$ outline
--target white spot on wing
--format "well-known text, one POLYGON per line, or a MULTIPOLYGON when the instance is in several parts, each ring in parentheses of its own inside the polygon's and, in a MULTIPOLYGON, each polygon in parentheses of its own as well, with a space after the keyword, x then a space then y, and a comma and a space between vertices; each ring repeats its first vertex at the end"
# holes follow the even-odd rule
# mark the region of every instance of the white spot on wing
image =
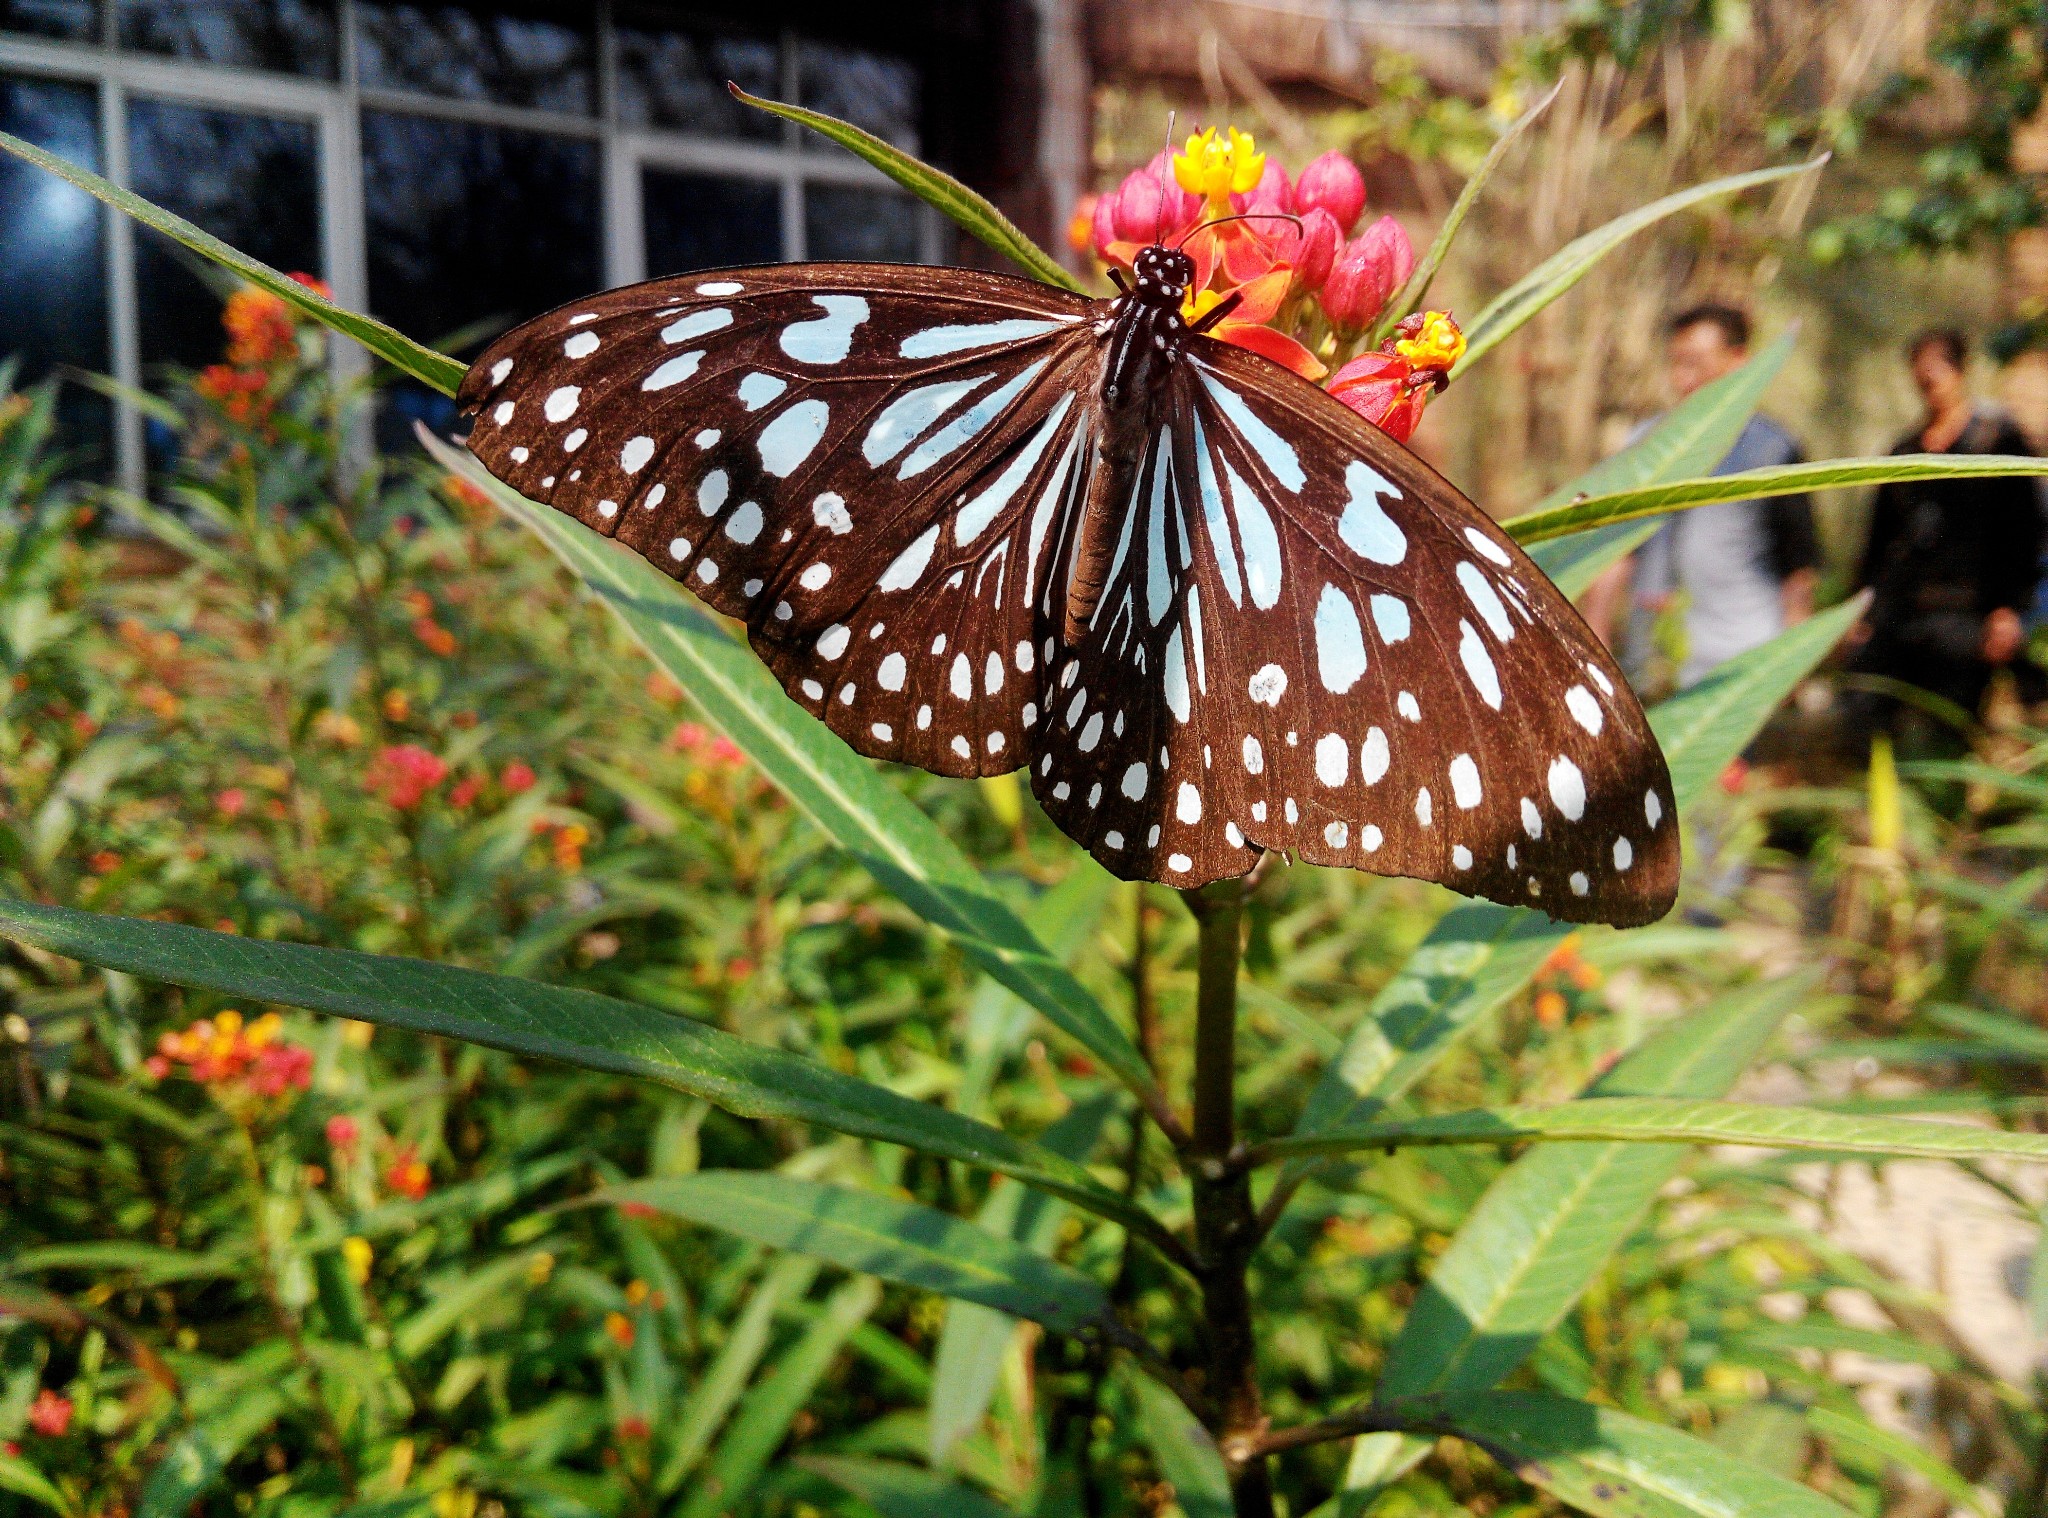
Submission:
POLYGON ((558 424, 567 420, 575 414, 580 399, 581 389, 576 386, 562 386, 551 392, 544 401, 543 414, 549 422, 558 424))
POLYGON ((1553 760, 1549 768, 1547 778, 1549 793, 1553 802, 1568 820, 1578 822, 1584 814, 1586 796, 1583 775, 1577 766, 1568 758, 1560 756, 1553 760))
POLYGON ((758 371, 747 374, 742 380, 737 391, 739 398, 749 412, 757 411, 782 395, 788 388, 787 381, 777 376, 758 371))
MULTIPOLYGON (((676 356, 665 361, 647 376, 641 387, 644 392, 657 392, 671 387, 692 377, 699 367, 704 356, 704 350, 698 349, 676 356)), ((703 442, 700 433, 699 446, 709 446, 703 442)), ((715 432, 711 440, 716 441, 715 432)))
POLYGON ((1284 488, 1297 494, 1304 485, 1306 477, 1294 448, 1253 412, 1241 396, 1220 382, 1205 365, 1196 365, 1204 384, 1224 415, 1239 432, 1263 465, 1284 488))
POLYGON ((1509 567, 1512 561, 1509 555, 1496 543, 1478 528, 1467 526, 1464 530, 1464 536, 1477 552, 1497 565, 1503 567, 1509 567))
POLYGON ((727 537, 740 544, 752 544, 758 537, 764 524, 763 512, 756 502, 750 500, 742 503, 727 522, 724 531, 727 537))
POLYGON ((1375 626, 1383 640, 1389 644, 1405 640, 1411 632, 1411 619, 1407 604, 1394 595, 1376 594, 1371 597, 1370 607, 1375 626))
POLYGON ((1398 489, 1363 461, 1354 461, 1346 467, 1345 481, 1350 497, 1338 524, 1339 537, 1355 552, 1371 562, 1389 566, 1401 563, 1407 554, 1407 538, 1379 503, 1381 494, 1401 497, 1398 489))
POLYGON ((1317 778, 1326 787, 1335 788, 1341 786, 1347 777, 1349 761, 1349 746, 1345 738, 1335 732, 1326 734, 1317 742, 1314 761, 1317 778))
POLYGON ((1383 730, 1376 725, 1369 729, 1360 751, 1360 773, 1362 782, 1368 786, 1377 784, 1387 773, 1390 763, 1390 751, 1388 741, 1383 730))
POLYGON ((621 451, 621 466, 628 475, 636 474, 654 457, 655 445, 651 437, 639 436, 630 440, 621 451))
POLYGON ((788 478, 810 455, 822 438, 829 422, 830 412, 826 402, 813 398, 798 402, 777 415, 760 433, 757 443, 764 471, 781 478, 788 478))
POLYGON ((903 550, 885 571, 878 582, 878 589, 884 591, 899 591, 909 588, 917 582, 928 566, 934 550, 941 524, 934 524, 903 550))
POLYGON ((851 638, 850 628, 841 624, 833 624, 824 631, 817 640, 816 649, 827 661, 836 661, 845 653, 851 638))
POLYGON ((1325 584, 1319 599, 1314 624, 1320 679, 1325 688, 1335 694, 1346 694, 1367 671, 1367 658, 1362 629, 1355 605, 1347 594, 1333 584, 1325 584))
POLYGON ((1455 803, 1461 809, 1470 810, 1479 806, 1482 798, 1482 786, 1476 764, 1470 755, 1460 753, 1449 764, 1449 776, 1452 784, 1455 803))
POLYGON ((1566 692, 1565 703, 1574 720, 1591 735, 1598 737, 1604 724, 1604 714, 1598 702, 1583 685, 1574 685, 1566 692))
POLYGON ((865 298, 857 295, 818 295, 812 301, 824 311, 824 315, 804 322, 794 323, 784 329, 779 340, 780 349, 791 358, 812 365, 831 365, 842 361, 850 351, 855 329, 869 318, 869 305, 865 298))
POLYGON ((1495 636, 1505 642, 1514 638, 1514 628, 1497 593, 1481 571, 1468 561, 1460 561, 1456 571, 1456 577, 1467 596, 1495 636))
POLYGON ((1253 702, 1276 707, 1287 688, 1288 678, 1284 669, 1277 664, 1268 663, 1255 672, 1248 681, 1248 695, 1253 702))
POLYGON ((686 314, 662 330, 661 335, 664 342, 670 345, 680 344, 722 329, 732 324, 732 313, 727 307, 713 307, 686 314))
POLYGON ((1498 712, 1502 707, 1502 695, 1496 667, 1480 636, 1468 621, 1460 619, 1459 656, 1468 678, 1487 705, 1498 712))
POLYGON ((1055 330, 1064 323, 1058 320, 1017 318, 987 323, 934 327, 909 335, 899 345, 899 356, 912 359, 932 358, 1002 343, 1019 341, 1055 330))

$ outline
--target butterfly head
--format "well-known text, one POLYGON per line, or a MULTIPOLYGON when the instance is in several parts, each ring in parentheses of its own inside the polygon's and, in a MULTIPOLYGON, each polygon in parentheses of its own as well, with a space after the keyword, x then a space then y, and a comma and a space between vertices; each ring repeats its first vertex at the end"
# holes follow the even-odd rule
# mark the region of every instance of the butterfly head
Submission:
POLYGON ((1134 262, 1135 287, 1132 293, 1140 303, 1162 309, 1178 310, 1186 296, 1196 270, 1191 256, 1177 249, 1154 244, 1139 253, 1134 262))

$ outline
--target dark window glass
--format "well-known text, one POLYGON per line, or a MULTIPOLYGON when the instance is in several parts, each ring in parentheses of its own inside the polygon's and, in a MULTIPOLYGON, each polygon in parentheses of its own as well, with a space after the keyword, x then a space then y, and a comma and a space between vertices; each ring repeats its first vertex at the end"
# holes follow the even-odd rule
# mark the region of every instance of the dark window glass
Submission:
MULTIPOLYGON (((537 133, 365 110, 362 127, 370 305, 375 314, 424 342, 471 354, 496 332, 602 286, 599 154, 596 144, 537 133)), ((410 384, 395 390, 379 433, 387 443, 410 446, 409 423, 416 416, 442 431, 457 427, 451 402, 410 384)))
POLYGON ((116 37, 123 48, 224 65, 298 74, 330 79, 338 77, 337 0, 117 0, 116 37))
MULTIPOLYGON (((916 151, 921 92, 916 69, 905 61, 839 45, 807 40, 798 43, 798 82, 799 104, 850 121, 908 151, 916 151)), ((831 149, 831 145, 810 132, 808 145, 831 149)))
POLYGON ((72 40, 97 40, 98 0, 0 0, 0 31, 13 31, 72 40))
POLYGON ((586 115, 595 111, 595 44, 589 20, 574 25, 545 15, 509 13, 503 9, 475 10, 459 5, 390 3, 386 0, 360 0, 356 12, 359 81, 364 88, 398 90, 586 115))
MULTIPOLYGON (((137 97, 128 108, 133 189, 255 257, 287 272, 321 273, 317 135, 314 124, 137 97)), ((199 367, 220 360, 225 340, 219 323, 224 276, 160 234, 137 228, 138 333, 143 363, 199 367)))
POLYGON ((642 192, 647 268, 650 277, 707 268, 779 261, 782 257, 781 189, 776 182, 675 172, 650 168, 643 171, 642 192))
POLYGON ((816 261, 837 260, 909 263, 920 261, 920 243, 917 204, 911 197, 891 191, 813 184, 806 186, 804 198, 807 259, 816 261))
MULTIPOLYGON (((0 359, 18 356, 17 384, 38 380, 59 363, 102 372, 109 366, 103 218, 96 201, 82 191, 26 163, 10 158, 0 161, 0 359)), ((0 75, 0 127, 86 168, 100 170, 97 92, 92 86, 0 75)), ((107 460, 111 435, 109 407, 98 395, 67 385, 59 403, 67 444, 107 460)))
POLYGON ((644 28, 621 22, 617 29, 617 117, 624 125, 673 128, 713 136, 779 142, 784 129, 780 119, 735 101, 724 87, 729 79, 755 95, 780 96, 780 51, 773 39, 644 28))

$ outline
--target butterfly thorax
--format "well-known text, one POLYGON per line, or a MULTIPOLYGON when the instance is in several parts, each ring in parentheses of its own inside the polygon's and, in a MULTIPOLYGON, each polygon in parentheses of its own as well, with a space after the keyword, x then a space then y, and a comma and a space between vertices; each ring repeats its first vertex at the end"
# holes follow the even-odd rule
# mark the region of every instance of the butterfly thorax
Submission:
POLYGON ((1134 284, 1105 307, 1106 348, 1094 432, 1095 469, 1068 587, 1065 632, 1075 639, 1093 614, 1109 572, 1124 513, 1129 511, 1134 483, 1166 403, 1169 383, 1192 333, 1180 312, 1195 269, 1191 259, 1179 250, 1153 245, 1139 254, 1133 265, 1134 284))

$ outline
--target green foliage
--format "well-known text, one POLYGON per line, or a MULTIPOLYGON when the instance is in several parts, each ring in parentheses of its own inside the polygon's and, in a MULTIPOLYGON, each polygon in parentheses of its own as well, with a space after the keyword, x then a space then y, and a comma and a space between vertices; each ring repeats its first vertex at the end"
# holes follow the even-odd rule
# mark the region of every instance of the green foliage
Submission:
MULTIPOLYGON (((1113 890, 1033 811, 1006 823, 975 788, 884 772, 851 757, 665 576, 472 475, 462 459, 345 471, 341 441, 373 398, 331 388, 310 330, 273 355, 253 406, 190 385, 152 403, 185 444, 162 508, 105 495, 179 558, 153 577, 122 573, 124 547, 78 534, 80 498, 53 483, 47 391, 0 409, 0 637, 12 679, 0 706, 0 993, 0 1191, 11 1243, 0 1284, 0 1500, 73 1512, 721 1514, 1231 1511, 1236 1443, 1218 1439, 1198 1298, 1225 1277, 1195 1254, 1188 1223, 1232 1163, 1187 1152, 1168 1094, 1190 1067, 1196 934, 1159 891, 1113 890)), ((1462 905, 1412 883, 1281 869, 1249 901, 1238 1104, 1260 1177, 1253 1369, 1276 1427, 1274 1477, 1291 1510, 1527 1510, 1528 1494, 1601 1516, 1870 1512, 1894 1467, 1960 1494, 1969 1482, 1942 1457, 1888 1440, 1811 1358, 1843 1347, 1988 1380, 1911 1332, 1910 1302, 1788 1216, 1803 1192, 1788 1165, 1704 1160, 1682 1145, 1741 1142, 1840 1155, 2043 1158, 2048 1142, 2024 1130, 1721 1100, 1809 991, 1690 929, 1571 936, 1535 912, 1462 905), (1852 1286, 1895 1308, 1899 1333, 1834 1320, 1828 1294, 1852 1286), (1791 1317, 1761 1311, 1765 1260, 1791 1317)), ((1713 820, 1715 781, 1862 610, 1851 602, 1800 625, 1652 713, 1688 829, 1713 820)), ((1774 348, 1564 496, 1684 505, 1783 357, 1774 348)), ((2038 1060, 2026 1027, 1979 1003, 1974 961, 1887 990, 1916 1032, 2038 1060)), ((2031 874, 1993 885, 1960 873, 1936 889, 1985 908, 1978 954, 2040 952, 2031 874)), ((1628 235, 1620 223, 1505 296, 1484 331, 1495 343, 1628 235)), ((2040 742, 1995 772, 1999 800, 2039 808, 2040 742)), ((1582 578, 1627 542, 1610 512, 1592 547, 1554 562, 1582 578)), ((941 175, 890 159, 928 199, 979 216, 941 175)), ((1979 829, 2008 851, 2043 842, 2033 812, 1979 829)), ((414 375, 446 374, 402 339, 380 351, 414 375)), ((1907 768, 1909 780, 1982 785, 1983 773, 1907 768)), ((258 281, 321 322, 356 320, 258 281)))

